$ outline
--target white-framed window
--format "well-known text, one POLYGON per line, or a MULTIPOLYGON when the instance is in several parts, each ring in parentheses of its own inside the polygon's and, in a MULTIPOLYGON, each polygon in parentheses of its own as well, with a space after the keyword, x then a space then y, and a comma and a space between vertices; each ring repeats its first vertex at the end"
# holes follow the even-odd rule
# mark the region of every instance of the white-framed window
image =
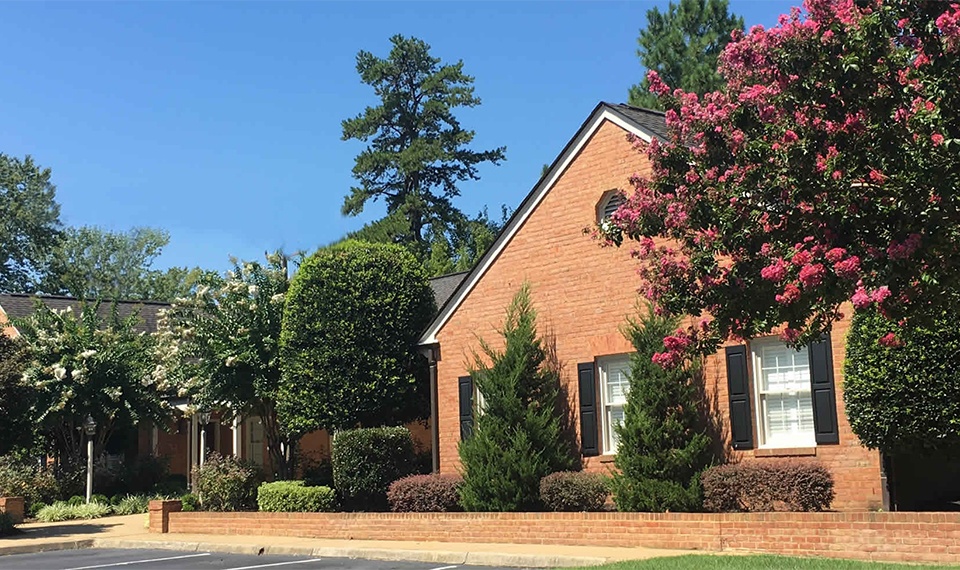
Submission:
POLYGON ((771 448, 800 447, 811 447, 816 445, 808 348, 804 346, 799 350, 787 346, 776 338, 751 341, 753 365, 753 377, 756 396, 760 446, 771 448))
POLYGON ((618 442, 615 426, 623 422, 624 408, 630 385, 630 355, 618 355, 598 359, 598 365, 602 412, 603 453, 608 454, 616 453, 618 442))

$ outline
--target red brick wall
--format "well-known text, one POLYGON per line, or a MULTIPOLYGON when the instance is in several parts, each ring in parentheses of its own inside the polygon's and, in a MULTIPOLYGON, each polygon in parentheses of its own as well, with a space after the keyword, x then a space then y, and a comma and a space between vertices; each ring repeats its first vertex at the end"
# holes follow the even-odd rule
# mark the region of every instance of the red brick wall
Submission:
MULTIPOLYGON (((505 310, 519 287, 526 281, 530 284, 540 332, 555 335, 557 353, 563 366, 563 378, 576 410, 576 372, 578 363, 593 362, 594 358, 631 352, 631 346, 619 331, 627 315, 635 314, 639 283, 629 241, 623 248, 602 248, 582 230, 595 224, 598 204, 605 192, 615 188, 630 190, 628 179, 633 173, 649 174, 648 160, 626 140, 626 132, 608 121, 598 129, 438 334, 443 359, 438 363, 439 425, 441 472, 454 473, 459 467, 458 377, 465 375, 473 354, 478 348, 477 335, 495 347, 501 346, 497 328, 501 326, 505 310)), ((839 323, 832 337, 836 377, 840 444, 793 451, 824 463, 835 474, 837 495, 834 507, 841 509, 869 509, 881 505, 879 456, 861 447, 849 427, 843 412, 841 388, 844 338, 848 322, 839 323)), ((725 365, 722 353, 708 365, 708 384, 716 398, 718 411, 725 424, 728 411, 725 365)), ((586 469, 605 471, 612 466, 612 456, 586 458, 586 469)), ((730 455, 733 459, 752 460, 770 452, 755 450, 730 455)))
MULTIPOLYGON (((744 550, 803 556, 821 556, 873 560, 960 563, 960 513, 809 513, 719 514, 575 513, 253 513, 171 512, 167 513, 170 533, 284 536, 337 539, 546 544, 683 549, 711 551, 744 550)), ((151 503, 150 532, 161 532, 160 505, 151 503)))

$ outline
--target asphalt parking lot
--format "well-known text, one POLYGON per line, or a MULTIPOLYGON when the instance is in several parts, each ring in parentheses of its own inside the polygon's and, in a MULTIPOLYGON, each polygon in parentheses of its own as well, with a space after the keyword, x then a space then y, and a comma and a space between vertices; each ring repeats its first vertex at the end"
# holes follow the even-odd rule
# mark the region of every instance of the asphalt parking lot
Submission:
MULTIPOLYGON (((312 558, 263 555, 259 556, 241 555, 207 552, 182 552, 166 550, 124 549, 83 549, 79 550, 64 550, 30 554, 9 555, 0 557, 0 570, 77 570, 121 569, 140 570, 257 570, 261 569, 292 570, 455 570, 465 567, 432 563, 375 561, 358 559, 334 558, 312 558)), ((502 570, 489 567, 469 566, 471 570, 502 570)))

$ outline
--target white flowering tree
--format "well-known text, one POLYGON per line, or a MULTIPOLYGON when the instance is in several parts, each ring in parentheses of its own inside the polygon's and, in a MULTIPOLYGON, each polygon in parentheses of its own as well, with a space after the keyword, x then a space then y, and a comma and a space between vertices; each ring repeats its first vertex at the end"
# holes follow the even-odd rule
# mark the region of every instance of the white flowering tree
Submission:
POLYGON ((143 422, 159 422, 169 413, 159 395, 165 386, 156 384, 152 373, 153 338, 137 331, 138 313, 122 318, 114 307, 101 307, 100 303, 82 303, 77 310, 53 310, 38 302, 32 315, 15 323, 28 348, 29 360, 23 376, 23 384, 35 394, 29 409, 37 429, 48 438, 61 469, 69 472, 84 462, 85 442, 82 425, 88 415, 98 423, 94 443, 95 455, 99 455, 112 434, 124 429, 130 429, 143 422))
POLYGON ((258 417, 262 423, 272 465, 278 478, 287 479, 293 475, 296 437, 285 432, 276 420, 276 393, 280 379, 278 344, 288 282, 287 259, 280 251, 267 256, 267 263, 239 262, 224 277, 205 275, 193 296, 176 300, 170 309, 162 314, 157 332, 159 364, 154 372, 155 381, 174 385, 181 396, 189 396, 195 408, 221 411, 221 419, 229 419, 237 415, 258 417))

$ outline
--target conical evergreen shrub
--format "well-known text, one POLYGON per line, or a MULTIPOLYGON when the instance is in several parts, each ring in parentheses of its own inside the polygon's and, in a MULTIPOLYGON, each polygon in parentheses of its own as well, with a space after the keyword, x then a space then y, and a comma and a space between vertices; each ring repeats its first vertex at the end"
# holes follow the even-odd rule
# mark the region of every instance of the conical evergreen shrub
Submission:
POLYGON ((658 316, 650 308, 637 319, 629 319, 624 331, 636 350, 631 362, 630 388, 624 410, 624 421, 617 428, 619 443, 615 463, 618 473, 614 474, 612 484, 615 504, 620 511, 664 512, 669 511, 699 511, 702 507, 701 473, 714 462, 702 394, 702 360, 693 359, 669 370, 652 361, 653 355, 664 351, 664 338, 675 333, 680 319, 658 316))
POLYGON ((481 340, 481 350, 470 373, 481 397, 475 399, 481 402, 474 411, 475 427, 473 434, 459 445, 464 481, 461 490, 461 505, 468 511, 528 511, 541 509, 539 490, 541 478, 554 472, 570 470, 576 464, 571 447, 564 435, 559 370, 549 362, 542 339, 537 336, 535 311, 532 307, 528 285, 524 285, 511 302, 502 332, 505 343, 503 351, 495 350, 481 340))

